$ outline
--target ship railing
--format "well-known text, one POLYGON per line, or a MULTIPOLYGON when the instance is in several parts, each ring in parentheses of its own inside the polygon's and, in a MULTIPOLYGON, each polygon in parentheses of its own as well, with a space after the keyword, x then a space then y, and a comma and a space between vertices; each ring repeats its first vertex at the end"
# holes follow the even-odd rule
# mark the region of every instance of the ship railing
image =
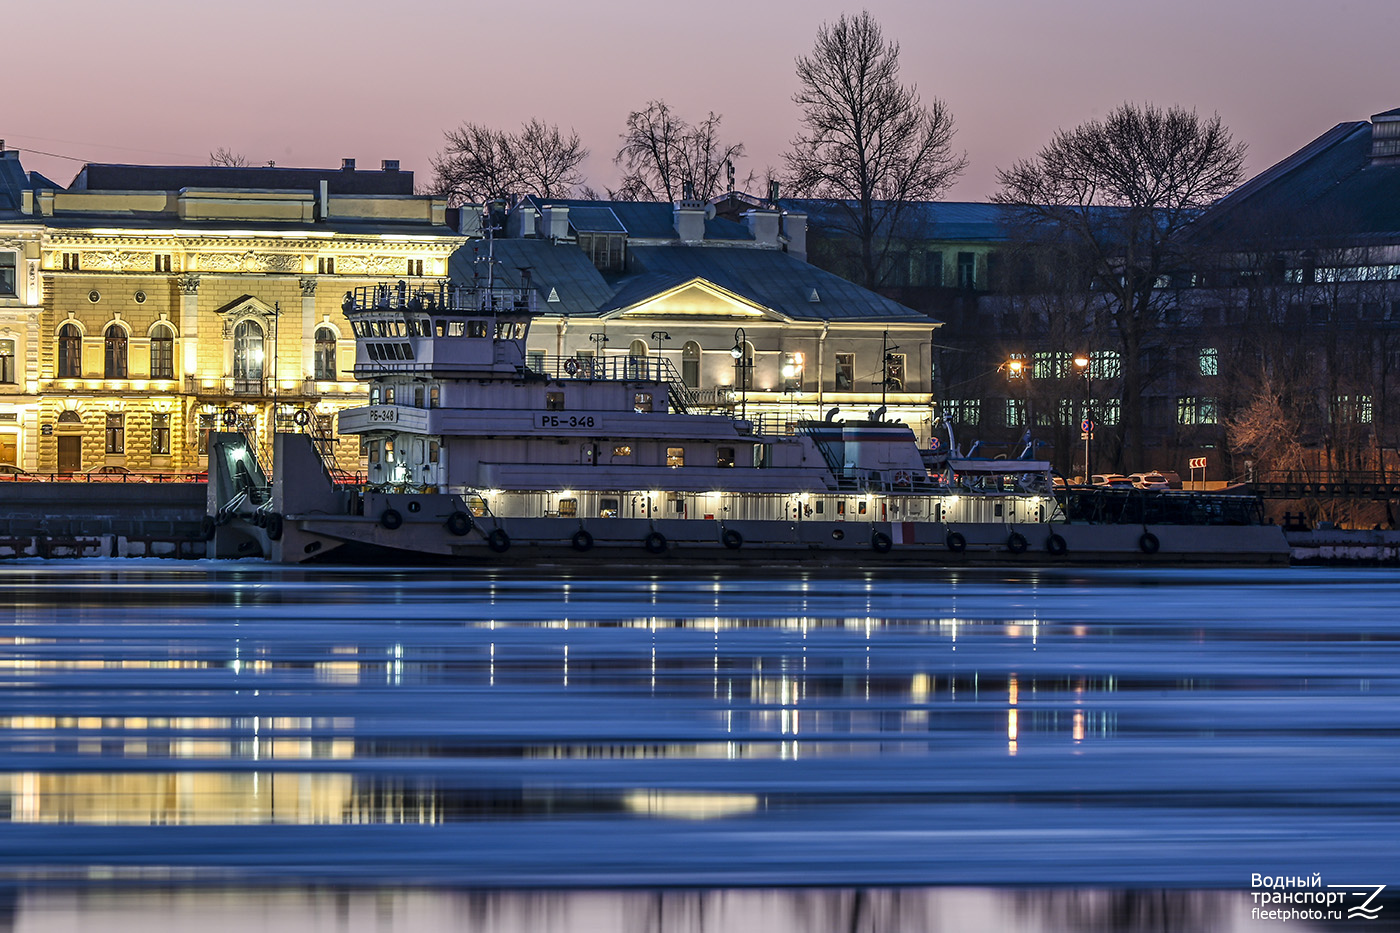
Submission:
POLYGON ((662 357, 643 357, 621 356, 593 357, 561 356, 530 353, 527 359, 527 368, 536 373, 560 380, 584 380, 664 383, 673 386, 680 384, 679 375, 670 360, 662 357))
POLYGON ((395 282, 357 287, 347 292, 342 305, 344 312, 397 311, 440 313, 497 314, 534 314, 537 308, 536 291, 532 288, 473 285, 457 285, 445 282, 410 285, 405 279, 395 282))

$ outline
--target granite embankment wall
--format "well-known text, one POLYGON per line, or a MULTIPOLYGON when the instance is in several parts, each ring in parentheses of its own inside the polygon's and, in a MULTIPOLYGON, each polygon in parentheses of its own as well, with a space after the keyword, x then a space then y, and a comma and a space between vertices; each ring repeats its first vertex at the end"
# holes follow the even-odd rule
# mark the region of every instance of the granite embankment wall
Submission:
POLYGON ((1400 531, 1390 530, 1317 529, 1305 532, 1290 531, 1285 533, 1290 547, 1292 562, 1296 564, 1400 564, 1400 531))
POLYGON ((201 557, 206 553, 200 525, 206 513, 206 485, 202 483, 130 483, 4 482, 0 484, 0 558, 31 557, 134 556, 201 557))

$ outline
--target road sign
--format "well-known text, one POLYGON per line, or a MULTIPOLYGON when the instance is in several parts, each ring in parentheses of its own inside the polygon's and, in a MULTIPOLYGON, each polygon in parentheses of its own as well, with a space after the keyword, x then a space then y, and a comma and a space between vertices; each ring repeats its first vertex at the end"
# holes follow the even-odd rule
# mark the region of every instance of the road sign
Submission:
POLYGON ((930 439, 929 445, 929 449, 935 451, 939 449, 941 443, 939 438, 935 436, 930 439))
POLYGON ((1093 440, 1094 436, 1092 432, 1081 432, 1080 439, 1088 441, 1093 440))
POLYGON ((1081 422, 1081 431, 1085 433, 1091 433, 1096 429, 1096 424, 1090 417, 1085 417, 1081 422))
POLYGON ((1203 457, 1191 458, 1189 461, 1189 468, 1193 470, 1198 469, 1206 469, 1207 458, 1203 457))

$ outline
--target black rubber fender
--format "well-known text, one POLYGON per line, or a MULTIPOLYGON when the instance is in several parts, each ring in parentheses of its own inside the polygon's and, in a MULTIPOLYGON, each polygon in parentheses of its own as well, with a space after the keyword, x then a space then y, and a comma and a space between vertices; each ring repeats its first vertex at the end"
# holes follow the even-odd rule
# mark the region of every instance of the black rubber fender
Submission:
POLYGON ((725 529, 721 536, 722 542, 727 549, 734 550, 739 550, 743 545, 744 541, 743 537, 737 530, 731 529, 725 529))
POLYGON ((945 543, 949 551, 956 553, 961 553, 966 550, 967 544, 965 537, 961 533, 953 531, 946 536, 945 543))
POLYGON ((510 549, 511 541, 509 536, 503 528, 496 528, 490 532, 487 538, 487 543, 491 550, 497 553, 504 553, 510 549))
POLYGON ((594 545, 594 538, 592 534, 585 529, 579 528, 573 535, 571 541, 572 548, 576 551, 585 552, 591 549, 594 545))
POLYGON ((643 545, 648 552, 654 554, 663 554, 667 549, 667 541, 664 535, 655 531, 648 534, 644 540, 643 545))
POLYGON ((871 536, 871 546, 874 551, 878 553, 888 553, 891 549, 893 545, 891 537, 887 534, 881 531, 874 531, 871 536))
POLYGON ((1046 540, 1045 545, 1045 549, 1051 556, 1063 556, 1067 551, 1067 543, 1063 537, 1056 533, 1052 532, 1046 540))
POLYGON ((404 520, 402 514, 395 509, 389 508, 382 513, 379 519, 379 524, 386 529, 393 530, 402 526, 404 520))
POLYGON ((265 522, 265 528, 267 536, 271 541, 277 541, 282 538, 284 530, 284 517, 279 513, 272 512, 267 514, 265 522))
POLYGON ((1145 531, 1140 537, 1138 542, 1140 550, 1145 554, 1156 554, 1160 549, 1160 541, 1153 533, 1145 531))
POLYGON ((447 530, 455 536, 464 536, 471 531, 474 523, 471 515, 461 511, 455 511, 450 514, 445 523, 447 530))
POLYGON ((1013 530, 1007 538, 1006 546, 1011 553, 1018 554, 1025 552, 1028 546, 1028 542, 1025 536, 1019 532, 1013 530))

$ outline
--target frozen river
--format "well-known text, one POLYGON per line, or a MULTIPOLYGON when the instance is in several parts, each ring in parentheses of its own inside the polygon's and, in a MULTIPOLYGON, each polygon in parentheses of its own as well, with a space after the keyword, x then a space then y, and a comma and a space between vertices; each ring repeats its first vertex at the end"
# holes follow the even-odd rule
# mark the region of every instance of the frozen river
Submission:
POLYGON ((985 929, 1070 929, 1038 922, 1126 896, 1072 891, 1185 889, 1160 910, 1199 911, 1221 930, 1251 908, 1251 874, 1309 876, 1350 885, 1400 882, 1400 579, 1393 570, 1028 570, 686 574, 302 570, 238 564, 117 561, 0 566, 7 608, 0 620, 0 866, 9 894, 0 922, 103 902, 97 892, 134 883, 161 891, 299 888, 303 902, 320 886, 394 891, 405 913, 433 891, 497 890, 477 929, 580 929, 505 919, 542 902, 566 903, 548 916, 595 910, 665 912, 649 889, 678 887, 670 917, 711 916, 708 927, 646 922, 635 929, 739 929, 713 920, 749 897, 765 931, 818 928, 777 919, 843 897, 832 929, 917 929, 919 923, 869 926, 879 910, 988 914, 984 888, 1021 891, 986 899, 1028 921, 985 929), (640 890, 595 894, 519 893, 534 887, 640 890), (861 897, 868 926, 844 922, 861 897))

